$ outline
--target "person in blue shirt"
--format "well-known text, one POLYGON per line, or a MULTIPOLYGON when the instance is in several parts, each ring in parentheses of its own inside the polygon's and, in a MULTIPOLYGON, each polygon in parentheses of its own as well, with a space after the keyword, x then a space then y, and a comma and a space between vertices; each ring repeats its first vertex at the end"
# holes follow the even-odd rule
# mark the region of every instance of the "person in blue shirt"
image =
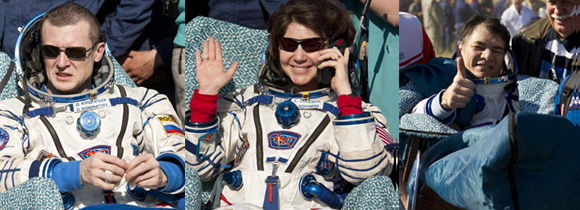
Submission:
POLYGON ((451 0, 451 4, 453 5, 453 15, 455 19, 455 42, 459 41, 459 31, 461 27, 473 14, 473 12, 470 6, 463 0, 451 0))

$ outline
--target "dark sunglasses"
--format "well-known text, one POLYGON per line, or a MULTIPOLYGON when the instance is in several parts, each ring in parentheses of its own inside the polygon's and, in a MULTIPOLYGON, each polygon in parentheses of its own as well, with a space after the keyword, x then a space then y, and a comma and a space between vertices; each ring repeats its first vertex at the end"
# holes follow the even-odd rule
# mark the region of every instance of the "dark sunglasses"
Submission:
POLYGON ((62 50, 59 48, 55 46, 49 45, 42 45, 41 50, 42 48, 43 55, 49 58, 54 58, 58 57, 61 51, 64 51, 66 56, 70 59, 82 59, 87 58, 86 53, 92 50, 99 42, 96 42, 91 48, 87 49, 84 47, 69 47, 64 50, 62 50))
POLYGON ((325 48, 325 44, 324 41, 328 40, 325 38, 319 38, 299 39, 295 39, 282 37, 279 41, 279 45, 282 50, 289 52, 294 52, 298 47, 298 45, 301 45, 304 50, 305 51, 309 53, 321 50, 325 48))

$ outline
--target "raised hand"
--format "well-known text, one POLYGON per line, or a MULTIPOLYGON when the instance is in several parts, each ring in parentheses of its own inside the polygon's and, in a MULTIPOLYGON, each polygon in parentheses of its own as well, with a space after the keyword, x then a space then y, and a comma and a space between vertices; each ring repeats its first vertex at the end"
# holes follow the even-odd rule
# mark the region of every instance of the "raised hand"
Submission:
POLYGON ((318 62, 323 61, 317 68, 320 69, 327 67, 331 67, 335 69, 335 76, 331 80, 331 87, 336 91, 338 95, 347 94, 352 94, 348 72, 348 62, 350 53, 347 47, 343 55, 338 48, 328 48, 320 51, 320 55, 318 58, 318 62), (325 62, 324 60, 329 60, 325 62))
POLYGON ((120 182, 128 166, 125 160, 118 158, 118 157, 107 154, 101 152, 97 152, 90 157, 80 162, 79 169, 80 176, 81 180, 81 184, 86 185, 90 185, 98 187, 105 190, 113 190, 116 184, 120 182))
POLYGON ((474 94, 475 84, 470 80, 466 78, 466 74, 464 65, 462 57, 458 56, 456 59, 457 63, 457 73, 454 78, 452 83, 443 93, 441 99, 441 106, 446 110, 450 110, 458 108, 463 108, 469 102, 471 98, 474 94))
POLYGON ((224 66, 222 56, 221 45, 210 36, 209 41, 203 42, 203 54, 197 49, 195 53, 196 59, 196 74, 199 87, 199 93, 209 95, 214 95, 218 94, 220 89, 223 87, 232 79, 233 75, 237 69, 239 62, 234 62, 231 66, 228 71, 224 71, 224 66))

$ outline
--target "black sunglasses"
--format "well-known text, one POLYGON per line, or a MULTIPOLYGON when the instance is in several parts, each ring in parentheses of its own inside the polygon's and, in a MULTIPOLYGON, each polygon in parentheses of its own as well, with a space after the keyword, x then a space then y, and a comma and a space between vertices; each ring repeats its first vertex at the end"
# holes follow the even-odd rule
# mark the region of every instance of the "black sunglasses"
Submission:
POLYGON ((301 45, 304 50, 305 51, 309 53, 321 50, 325 48, 325 43, 323 42, 327 40, 327 38, 317 38, 301 39, 297 39, 281 37, 279 41, 279 45, 282 50, 289 52, 294 52, 298 47, 298 45, 301 45))
POLYGON ((49 58, 54 58, 58 57, 61 51, 64 51, 66 56, 70 59, 82 59, 87 58, 86 53, 92 50, 99 42, 96 42, 91 48, 87 49, 84 47, 69 47, 64 50, 62 50, 59 48, 55 46, 49 45, 42 45, 41 50, 42 48, 43 55, 49 58))

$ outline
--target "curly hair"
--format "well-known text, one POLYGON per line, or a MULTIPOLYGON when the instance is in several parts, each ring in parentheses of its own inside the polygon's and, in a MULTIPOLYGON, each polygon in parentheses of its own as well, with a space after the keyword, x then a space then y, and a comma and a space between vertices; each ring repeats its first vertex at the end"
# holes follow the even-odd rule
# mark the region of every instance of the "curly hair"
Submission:
POLYGON ((269 45, 268 52, 275 60, 279 60, 279 39, 283 37, 286 32, 288 25, 293 22, 303 25, 321 36, 321 37, 330 39, 330 43, 339 39, 343 39, 349 43, 353 43, 355 36, 355 32, 353 23, 350 17, 350 12, 337 5, 333 0, 291 0, 283 5, 269 17, 267 24, 267 29, 270 34, 269 39, 269 45))

